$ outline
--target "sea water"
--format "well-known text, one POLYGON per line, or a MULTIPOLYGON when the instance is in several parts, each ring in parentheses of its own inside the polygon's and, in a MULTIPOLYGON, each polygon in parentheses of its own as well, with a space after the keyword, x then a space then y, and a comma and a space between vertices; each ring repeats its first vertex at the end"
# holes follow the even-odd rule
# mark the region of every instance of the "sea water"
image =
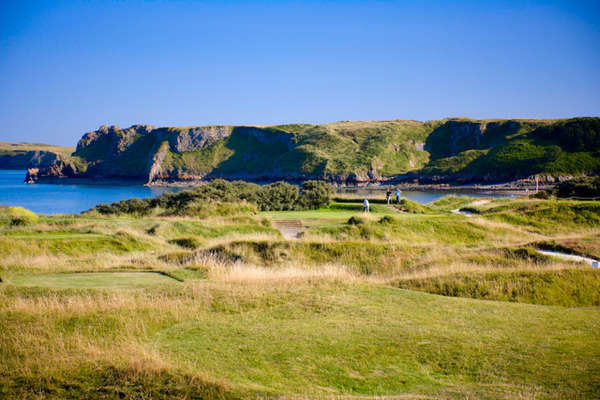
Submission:
POLYGON ((26 171, 18 170, 0 170, 0 205, 20 206, 41 214, 62 214, 79 213, 89 209, 100 203, 110 203, 131 198, 142 198, 159 195, 168 190, 177 190, 173 188, 150 187, 139 184, 88 184, 74 183, 48 184, 39 183, 35 184, 28 184, 24 183, 26 171))
MULTIPOLYGON (((79 213, 89 209, 100 203, 109 203, 132 198, 143 198, 160 195, 166 191, 178 191, 182 188, 150 187, 139 184, 106 184, 74 183, 46 184, 42 183, 32 184, 23 183, 27 171, 17 170, 0 170, 0 205, 20 206, 41 214, 64 214, 79 213)), ((441 192, 429 191, 403 191, 402 196, 410 200, 425 204, 451 194, 467 195, 464 193, 454 193, 450 191, 441 192)), ((376 196, 380 197, 384 195, 385 189, 377 190, 366 190, 358 188, 343 188, 338 192, 354 194, 358 196, 371 197, 376 196)), ((490 197, 507 196, 504 194, 487 194, 473 193, 468 196, 481 196, 490 197)))

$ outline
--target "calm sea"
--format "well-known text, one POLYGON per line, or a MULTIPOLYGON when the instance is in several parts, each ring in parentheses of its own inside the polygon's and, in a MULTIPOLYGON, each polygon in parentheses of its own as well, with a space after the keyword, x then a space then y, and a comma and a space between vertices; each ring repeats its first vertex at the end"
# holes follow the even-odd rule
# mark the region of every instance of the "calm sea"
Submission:
MULTIPOLYGON (((85 184, 24 184, 24 179, 27 171, 13 170, 0 170, 0 204, 4 205, 21 206, 41 214, 56 214, 79 213, 89 209, 100 203, 108 203, 136 197, 142 198, 160 195, 166 191, 176 191, 182 189, 176 188, 149 187, 141 185, 85 184)), ((445 193, 421 191, 405 191, 401 194, 408 199, 422 203, 429 203, 451 193, 445 193)), ((359 189, 345 189, 344 192, 357 194, 362 196, 371 197, 375 195, 381 196, 381 191, 367 191, 359 189)), ((468 194, 472 196, 484 196, 480 194, 468 194)), ((502 196, 500 193, 492 196, 502 196)))
POLYGON ((76 184, 27 184, 23 182, 27 171, 15 170, 0 170, 0 204, 4 205, 21 206, 41 214, 52 214, 79 213, 89 209, 100 203, 109 203, 135 197, 142 198, 159 195, 168 190, 177 190, 172 188, 157 188, 140 185, 76 184))

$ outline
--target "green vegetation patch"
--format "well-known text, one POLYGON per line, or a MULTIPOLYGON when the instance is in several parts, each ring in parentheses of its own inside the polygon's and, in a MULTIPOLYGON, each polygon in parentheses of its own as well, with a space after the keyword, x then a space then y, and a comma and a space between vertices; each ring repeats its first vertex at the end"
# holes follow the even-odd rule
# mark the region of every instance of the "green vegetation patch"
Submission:
POLYGON ((559 197, 564 198, 574 197, 581 198, 600 199, 600 177, 583 177, 579 178, 573 179, 558 184, 553 192, 559 197))
POLYGON ((36 275, 20 275, 12 276, 8 282, 15 285, 20 286, 41 287, 62 289, 67 288, 103 288, 120 289, 143 288, 164 285, 173 285, 178 283, 178 281, 164 274, 152 272, 96 272, 86 273, 83 272, 79 273, 40 274, 36 275))
POLYGON ((262 186, 252 183, 238 181, 230 182, 221 179, 217 179, 192 189, 174 193, 168 192, 159 196, 143 199, 135 198, 109 204, 99 204, 87 212, 92 213, 98 213, 104 215, 122 215, 147 216, 152 214, 162 216, 189 216, 201 218, 212 216, 234 216, 256 214, 257 210, 267 211, 306 210, 317 209, 328 206, 333 189, 331 185, 321 181, 307 181, 302 184, 301 188, 282 181, 262 186))
POLYGON ((137 368, 120 365, 107 362, 101 362, 66 367, 55 375, 47 376, 43 379, 29 374, 18 375, 14 373, 10 375, 0 375, 0 397, 8 399, 42 398, 53 399, 112 399, 116 398, 133 399, 152 399, 159 398, 182 399, 240 399, 239 394, 233 393, 226 388, 217 384, 205 382, 195 376, 169 371, 162 369, 141 371, 137 368))
POLYGON ((0 237, 0 255, 5 254, 15 254, 30 255, 49 254, 73 256, 81 256, 95 254, 103 252, 124 253, 135 251, 147 250, 151 247, 151 243, 135 237, 128 233, 122 232, 118 232, 113 235, 98 234, 94 233, 62 232, 51 231, 39 234, 34 233, 5 235, 0 237))
POLYGON ((471 244, 478 244, 493 236, 496 232, 487 230, 472 222, 466 222, 457 216, 423 215, 404 215, 396 216, 392 214, 375 221, 359 217, 353 217, 344 225, 331 225, 314 228, 315 231, 327 234, 338 240, 354 240, 361 239, 365 240, 376 239, 388 241, 417 242, 427 243, 432 242, 471 244))
POLYGON ((395 285, 402 288, 422 291, 447 296, 494 300, 573 307, 586 306, 600 306, 600 272, 593 270, 559 270, 557 271, 546 271, 496 272, 446 275, 429 278, 405 280, 398 281, 395 285))
POLYGON ((501 205, 493 204, 489 207, 478 208, 478 212, 487 218, 525 227, 533 231, 547 233, 568 230, 574 227, 587 228, 595 228, 600 226, 600 202, 596 201, 585 202, 565 201, 523 200, 514 200, 501 205))
POLYGON ((193 237, 183 237, 185 238, 180 238, 169 240, 169 243, 171 243, 179 246, 185 248, 191 249, 195 249, 199 247, 201 243, 199 240, 193 237))
POLYGON ((596 381, 598 367, 597 310, 580 311, 537 307, 521 304, 481 302, 472 300, 436 297, 425 294, 375 286, 335 287, 325 285, 259 298, 252 302, 242 299, 244 312, 211 312, 176 324, 159 332, 153 339, 166 359, 205 371, 214 377, 222 377, 234 387, 246 387, 262 393, 318 397, 329 395, 392 396, 400 393, 438 397, 463 397, 466 391, 478 398, 513 397, 524 391, 542 397, 592 397, 598 387, 596 381))
POLYGON ((4 206, 0 205, 0 225, 21 226, 26 226, 36 224, 39 220, 38 215, 31 211, 22 207, 8 206, 4 206))

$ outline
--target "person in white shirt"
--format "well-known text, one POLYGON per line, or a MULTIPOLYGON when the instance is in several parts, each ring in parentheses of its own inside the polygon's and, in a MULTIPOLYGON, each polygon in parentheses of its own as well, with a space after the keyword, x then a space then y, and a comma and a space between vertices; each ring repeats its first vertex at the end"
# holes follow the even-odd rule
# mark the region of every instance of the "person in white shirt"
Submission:
POLYGON ((367 213, 371 210, 370 209, 369 201, 365 198, 363 202, 363 209, 365 213, 367 213))

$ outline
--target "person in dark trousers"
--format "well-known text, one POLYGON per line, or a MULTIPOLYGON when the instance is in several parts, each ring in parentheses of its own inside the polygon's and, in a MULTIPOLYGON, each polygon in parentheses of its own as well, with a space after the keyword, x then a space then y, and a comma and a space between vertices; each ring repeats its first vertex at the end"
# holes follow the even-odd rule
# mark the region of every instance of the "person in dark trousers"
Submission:
POLYGON ((396 188, 395 194, 397 203, 400 204, 400 202, 401 190, 398 188, 396 188))
POLYGON ((386 194, 386 199, 387 205, 390 205, 391 201, 391 197, 392 193, 389 187, 388 188, 386 194))

